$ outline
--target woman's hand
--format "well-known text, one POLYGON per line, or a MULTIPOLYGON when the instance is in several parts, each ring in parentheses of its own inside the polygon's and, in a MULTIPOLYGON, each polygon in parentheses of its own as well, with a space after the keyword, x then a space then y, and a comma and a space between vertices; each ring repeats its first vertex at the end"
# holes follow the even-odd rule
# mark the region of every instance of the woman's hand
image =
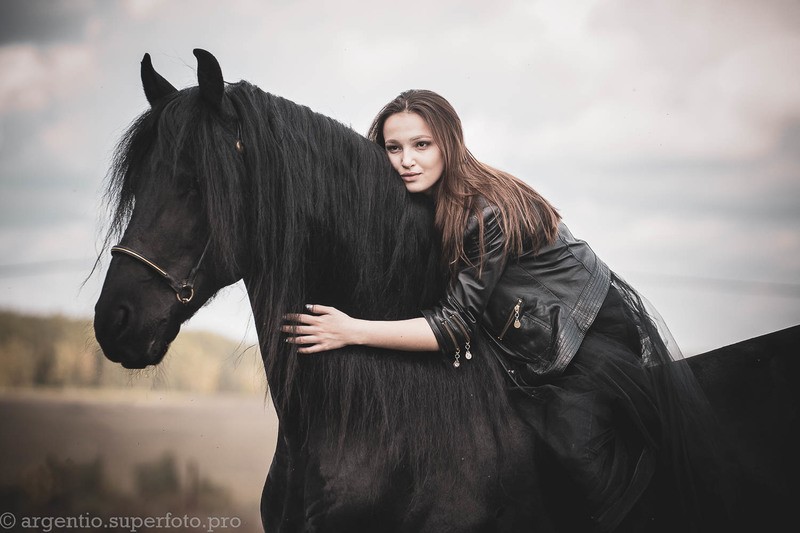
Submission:
POLYGON ((306 305, 307 314, 294 313, 285 315, 286 324, 281 327, 282 332, 287 333, 286 342, 300 345, 297 353, 310 354, 341 348, 350 345, 361 345, 387 349, 415 352, 424 351, 435 351, 439 349, 435 335, 424 317, 393 321, 373 321, 353 318, 335 308, 321 305, 306 305))
POLYGON ((358 325, 359 321, 332 307, 315 304, 306 306, 307 311, 312 314, 288 314, 284 317, 288 323, 281 327, 282 331, 291 335, 286 338, 286 342, 302 345, 298 350, 299 353, 308 354, 337 349, 350 345, 357 344, 358 325))

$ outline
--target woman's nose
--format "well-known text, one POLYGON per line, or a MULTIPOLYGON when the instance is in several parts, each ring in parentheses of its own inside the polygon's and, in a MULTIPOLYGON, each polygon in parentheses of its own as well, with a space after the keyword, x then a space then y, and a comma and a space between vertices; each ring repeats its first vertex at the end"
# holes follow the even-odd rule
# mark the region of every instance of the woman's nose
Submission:
POLYGON ((414 161, 412 157, 406 156, 404 155, 401 160, 401 165, 406 168, 410 168, 414 165, 414 161))

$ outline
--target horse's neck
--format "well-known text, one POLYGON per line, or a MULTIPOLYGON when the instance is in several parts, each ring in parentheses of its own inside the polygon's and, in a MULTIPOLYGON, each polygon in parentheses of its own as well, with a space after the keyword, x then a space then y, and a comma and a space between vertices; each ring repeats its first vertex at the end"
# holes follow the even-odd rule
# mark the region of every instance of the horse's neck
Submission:
POLYGON ((245 278, 264 356, 268 358, 271 386, 293 383, 295 363, 283 356, 278 325, 284 313, 301 311, 303 304, 312 303, 332 305, 355 316, 367 319, 408 318, 422 308, 421 295, 428 294, 435 283, 431 266, 436 263, 436 253, 429 244, 433 234, 430 210, 417 198, 411 198, 386 158, 374 144, 324 117, 307 115, 302 109, 282 108, 283 114, 276 111, 274 123, 293 130, 265 130, 261 133, 267 152, 259 160, 270 166, 252 173, 253 179, 274 180, 252 185, 259 195, 255 198, 270 205, 253 205, 253 218, 259 223, 259 230, 249 234, 248 239, 259 252, 252 257, 245 278))
MULTIPOLYGON (((340 158, 330 173, 324 172, 325 178, 315 184, 320 188, 310 193, 316 195, 315 209, 308 214, 304 222, 308 233, 308 258, 317 268, 310 272, 308 289, 311 297, 317 296, 328 299, 335 304, 370 306, 384 291, 381 285, 390 282, 388 268, 396 249, 403 246, 403 231, 407 229, 407 220, 401 221, 400 216, 407 207, 405 190, 398 190, 399 182, 393 179, 391 167, 381 154, 368 147, 357 145, 367 140, 354 136, 346 150, 361 156, 343 164, 340 158)), ((326 160, 336 160, 338 154, 321 153, 317 162, 324 165, 326 160)), ((408 264, 409 269, 416 265, 408 264)))

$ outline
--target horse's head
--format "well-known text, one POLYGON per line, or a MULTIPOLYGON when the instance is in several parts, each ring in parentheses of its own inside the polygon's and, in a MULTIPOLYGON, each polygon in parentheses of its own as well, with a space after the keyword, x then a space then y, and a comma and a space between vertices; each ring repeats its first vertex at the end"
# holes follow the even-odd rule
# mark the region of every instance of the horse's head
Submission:
POLYGON ((197 49, 199 86, 178 91, 154 70, 147 54, 143 59, 141 73, 145 94, 151 106, 132 126, 118 148, 109 183, 109 197, 116 207, 109 238, 122 234, 119 244, 111 248, 112 258, 101 294, 95 308, 94 328, 97 339, 107 358, 129 368, 140 368, 159 363, 184 322, 220 289, 241 277, 237 256, 224 232, 233 230, 230 218, 217 221, 218 213, 230 211, 215 191, 223 191, 239 181, 243 173, 242 150, 236 110, 227 96, 219 65, 211 54, 197 49))

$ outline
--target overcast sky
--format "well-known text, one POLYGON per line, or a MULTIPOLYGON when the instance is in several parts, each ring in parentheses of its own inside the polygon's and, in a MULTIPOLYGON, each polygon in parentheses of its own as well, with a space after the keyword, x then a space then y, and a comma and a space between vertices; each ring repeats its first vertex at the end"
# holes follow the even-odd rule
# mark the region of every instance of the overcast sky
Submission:
MULTIPOLYGON (((552 200, 576 236, 587 240, 612 268, 639 288, 658 307, 685 353, 693 354, 800 323, 800 3, 795 0, 430 1, 426 2, 337 1, 76 1, 2 0, 0 22, 0 308, 90 317, 104 274, 104 268, 80 288, 92 265, 103 228, 102 185, 113 147, 128 124, 147 107, 139 80, 139 60, 149 51, 157 70, 178 87, 196 84, 193 47, 205 48, 217 56, 228 81, 247 79, 264 89, 324 113, 364 133, 377 109, 405 88, 429 88, 447 97, 461 115, 469 147, 478 158, 519 176, 552 200)), ((188 327, 213 329, 237 339, 254 338, 243 288, 235 286, 197 314, 188 327)))

